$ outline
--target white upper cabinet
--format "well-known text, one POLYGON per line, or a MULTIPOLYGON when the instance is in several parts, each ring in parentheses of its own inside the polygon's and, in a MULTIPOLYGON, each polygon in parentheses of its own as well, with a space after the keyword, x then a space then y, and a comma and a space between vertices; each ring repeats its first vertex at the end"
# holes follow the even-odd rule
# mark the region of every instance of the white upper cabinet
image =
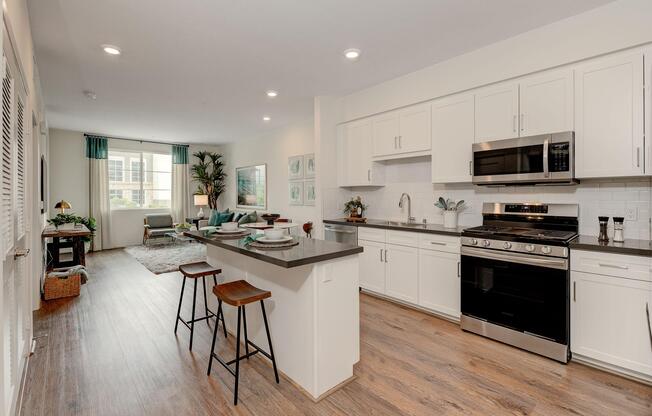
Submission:
POLYGON ((474 141, 474 94, 470 94, 462 94, 434 101, 431 106, 432 116, 432 183, 449 183, 472 182, 472 145, 474 141))
POLYGON ((338 147, 337 151, 338 159, 338 186, 360 186, 381 185, 383 180, 381 167, 377 166, 372 160, 372 124, 370 119, 365 119, 359 121, 348 123, 340 127, 338 139, 338 147))
POLYGON ((398 138, 400 134, 400 118, 398 112, 391 112, 373 118, 373 156, 378 157, 392 155, 398 152, 398 138))
POLYGON ((406 108, 400 111, 400 130, 398 144, 399 148, 398 153, 408 153, 426 151, 431 149, 431 121, 430 104, 417 105, 406 108))
POLYGON ((519 90, 518 83, 514 82, 508 82, 480 89, 475 92, 475 141, 480 142, 503 139, 518 137, 519 133, 518 127, 519 109, 519 90))
POLYGON ((430 104, 412 106, 399 110, 373 117, 373 156, 378 159, 392 159, 408 153, 412 154, 420 152, 427 152, 430 148, 431 144, 430 133, 431 135, 430 104))
POLYGON ((644 65, 643 52, 637 51, 597 59, 576 68, 575 96, 576 158, 576 174, 577 178, 632 176, 641 175, 644 171, 644 101, 643 97, 644 77, 644 65))
POLYGON ((523 78, 519 83, 519 106, 520 110, 519 125, 519 135, 522 137, 542 134, 546 134, 573 130, 573 73, 571 69, 559 71, 550 71, 539 75, 523 78))

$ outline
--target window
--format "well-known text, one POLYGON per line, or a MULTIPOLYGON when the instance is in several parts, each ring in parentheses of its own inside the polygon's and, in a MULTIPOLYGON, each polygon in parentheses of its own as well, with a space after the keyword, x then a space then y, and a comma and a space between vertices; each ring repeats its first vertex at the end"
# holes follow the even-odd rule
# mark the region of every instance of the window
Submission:
POLYGON ((118 182, 123 182, 123 166, 124 162, 123 158, 119 157, 110 157, 108 161, 109 181, 118 182))
POLYGON ((111 209, 150 208, 169 208, 171 204, 171 178, 172 160, 171 155, 162 153, 115 150, 109 149, 109 189, 111 209))

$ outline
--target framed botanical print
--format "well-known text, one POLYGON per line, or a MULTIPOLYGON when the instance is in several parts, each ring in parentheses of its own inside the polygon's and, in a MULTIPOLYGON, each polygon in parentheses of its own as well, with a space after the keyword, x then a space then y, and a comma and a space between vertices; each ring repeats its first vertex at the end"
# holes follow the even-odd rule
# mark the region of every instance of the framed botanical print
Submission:
POLYGON ((299 156, 293 156, 288 159, 288 177, 290 180, 303 179, 304 175, 304 156, 303 155, 299 156))
POLYGON ((304 205, 313 206, 315 205, 316 197, 316 192, 315 181, 305 181, 304 184, 304 205))
POLYGON ((306 179, 310 179, 315 177, 316 173, 315 159, 315 155, 313 152, 312 154, 308 154, 304 155, 304 176, 306 179))
POLYGON ((304 182, 299 181, 294 182, 289 182, 289 205, 303 205, 304 182))
POLYGON ((236 208, 249 209, 266 209, 266 186, 267 182, 266 173, 266 164, 236 168, 237 202, 236 208))

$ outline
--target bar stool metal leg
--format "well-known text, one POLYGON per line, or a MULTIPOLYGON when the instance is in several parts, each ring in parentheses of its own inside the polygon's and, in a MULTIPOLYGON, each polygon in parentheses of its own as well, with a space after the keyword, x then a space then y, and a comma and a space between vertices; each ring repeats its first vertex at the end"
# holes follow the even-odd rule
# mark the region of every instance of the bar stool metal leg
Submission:
POLYGON ((195 312, 196 306, 197 284, 197 279, 194 279, 193 303, 192 306, 192 315, 190 327, 190 339, 189 350, 192 350, 194 331, 195 312))
MULTIPOLYGON (((207 373, 208 376, 210 376, 212 367, 213 358, 218 329, 219 323, 219 319, 217 319, 216 322, 215 328, 214 328, 212 341, 210 353, 209 358, 209 363, 207 373)), ((218 317, 221 310, 221 301, 218 307, 218 317)))
MULTIPOLYGON (((207 296, 206 287, 205 277, 206 276, 202 277, 203 292, 204 296, 205 316, 210 316, 211 313, 208 308, 207 296)), ((206 319, 206 323, 210 328, 210 324, 209 319, 206 319)))
POLYGON ((235 365, 236 363, 235 374, 235 378, 234 399, 234 405, 237 405, 238 397, 239 368, 240 356, 240 349, 241 315, 241 307, 238 307, 237 333, 236 348, 236 358, 235 365))
POLYGON ((180 320, 180 314, 185 287, 186 279, 185 275, 183 281, 182 285, 180 298, 178 308, 177 317, 176 317, 174 333, 176 334, 177 333, 179 318, 180 320))
POLYGON ((243 321, 244 327, 245 347, 245 356, 248 361, 249 359, 249 343, 247 329, 246 311, 246 307, 244 304, 242 307, 243 321))
POLYGON ((270 352, 270 356, 273 366, 275 377, 276 383, 279 384, 279 378, 272 345, 269 328, 265 310, 264 301, 260 300, 262 312, 267 338, 270 352))

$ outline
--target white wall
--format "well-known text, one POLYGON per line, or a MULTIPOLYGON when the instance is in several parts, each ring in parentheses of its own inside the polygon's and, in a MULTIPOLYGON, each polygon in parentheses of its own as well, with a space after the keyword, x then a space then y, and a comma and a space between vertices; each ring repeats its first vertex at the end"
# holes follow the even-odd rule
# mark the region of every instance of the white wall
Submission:
POLYGON ((403 76, 351 94, 343 98, 343 121, 350 120, 451 94, 457 92, 551 68, 652 41, 652 0, 620 0, 581 14, 550 24, 403 76))
POLYGON ((276 213, 297 223, 313 221, 315 225, 319 225, 321 218, 321 211, 317 206, 289 206, 288 185, 288 158, 292 156, 301 155, 315 152, 314 139, 314 119, 310 118, 287 126, 264 135, 220 146, 220 152, 223 153, 226 165, 227 179, 226 193, 219 200, 221 208, 236 209, 236 179, 235 168, 260 164, 267 164, 267 209, 263 212, 276 213))

